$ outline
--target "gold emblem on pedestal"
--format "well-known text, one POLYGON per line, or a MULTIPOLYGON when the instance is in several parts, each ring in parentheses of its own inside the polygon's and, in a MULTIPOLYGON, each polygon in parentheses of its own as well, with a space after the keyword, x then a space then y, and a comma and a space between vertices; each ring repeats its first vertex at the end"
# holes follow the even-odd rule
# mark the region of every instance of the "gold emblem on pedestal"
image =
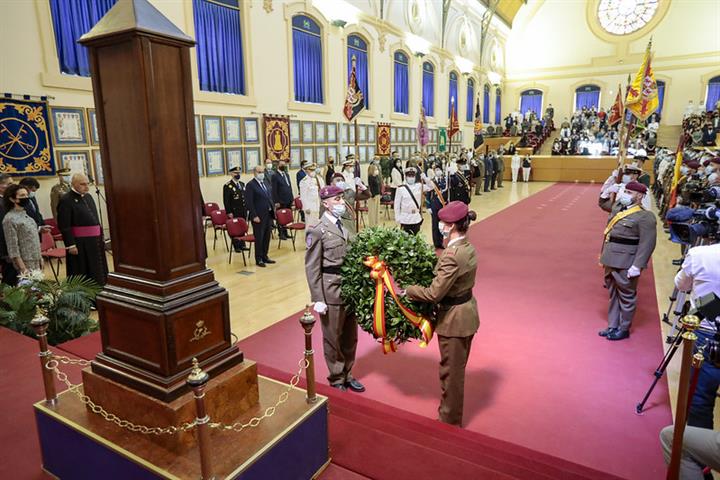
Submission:
POLYGON ((205 326, 204 321, 201 320, 196 323, 196 327, 190 340, 190 342, 198 341, 211 333, 207 327, 205 326))

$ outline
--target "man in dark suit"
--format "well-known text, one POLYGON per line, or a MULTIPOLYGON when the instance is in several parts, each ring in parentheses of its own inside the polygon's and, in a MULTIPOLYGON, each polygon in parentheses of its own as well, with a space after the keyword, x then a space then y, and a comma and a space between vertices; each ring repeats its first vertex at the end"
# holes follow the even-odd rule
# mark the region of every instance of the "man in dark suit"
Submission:
POLYGON ((39 227, 45 225, 45 223, 41 213, 39 207, 35 194, 40 186, 39 182, 34 178, 30 177, 25 177, 18 183, 27 189, 29 194, 29 201, 25 209, 27 213, 35 222, 39 227))
MULTIPOLYGON (((272 176, 271 183, 273 199, 276 208, 291 208, 294 197, 292 189, 291 181, 285 162, 280 161, 278 165, 278 170, 275 175, 272 176)), ((287 229, 278 225, 278 228, 280 239, 288 239, 287 229)))
POLYGON ((253 231, 255 238, 255 259, 257 267, 264 267, 275 262, 268 257, 268 252, 274 214, 274 204, 272 198, 272 189, 268 187, 265 181, 265 166, 256 166, 254 169, 254 178, 246 186, 245 195, 246 205, 253 227, 253 231))

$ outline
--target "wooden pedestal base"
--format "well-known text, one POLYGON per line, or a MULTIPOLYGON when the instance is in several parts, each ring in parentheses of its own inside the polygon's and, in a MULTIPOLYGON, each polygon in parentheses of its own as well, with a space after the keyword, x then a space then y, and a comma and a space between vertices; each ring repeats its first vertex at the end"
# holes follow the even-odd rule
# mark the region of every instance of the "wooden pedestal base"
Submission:
MULTIPOLYGON (((102 406, 105 410, 133 423, 150 426, 177 426, 195 419, 196 412, 192 391, 168 403, 161 401, 94 373, 89 367, 82 371, 84 392, 97 404, 102 406)), ((258 404, 259 396, 256 362, 246 360, 210 380, 205 390, 205 401, 210 418, 216 422, 232 423, 238 417, 258 404)), ((174 435, 153 435, 148 437, 154 442, 176 453, 187 451, 195 442, 193 434, 185 432, 174 435)))

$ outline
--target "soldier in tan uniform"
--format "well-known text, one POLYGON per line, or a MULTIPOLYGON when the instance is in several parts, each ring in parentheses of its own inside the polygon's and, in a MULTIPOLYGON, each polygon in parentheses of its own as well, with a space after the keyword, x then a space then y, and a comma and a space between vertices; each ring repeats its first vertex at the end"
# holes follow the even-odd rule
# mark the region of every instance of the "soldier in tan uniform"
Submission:
POLYGON ((317 224, 307 231, 305 262, 306 275, 314 309, 320 316, 322 327, 324 356, 329 372, 328 381, 331 386, 342 391, 349 389, 359 393, 365 391, 365 387, 353 377, 351 371, 354 364, 357 345, 357 324, 353 312, 347 312, 341 297, 341 278, 340 271, 346 252, 350 233, 343 225, 341 218, 346 209, 343 189, 334 185, 323 187, 320 191, 320 197, 325 210, 317 224))
POLYGON ((633 181, 627 184, 614 205, 605 231, 600 263, 604 266, 606 287, 609 291, 610 301, 608 312, 608 328, 600 331, 599 335, 611 340, 621 340, 630 337, 629 332, 636 307, 638 281, 642 270, 646 268, 656 244, 656 216, 642 207, 642 201, 647 192, 647 187, 639 182, 633 181))
POLYGON ((467 204, 460 201, 452 201, 439 211, 439 228, 442 234, 447 240, 446 248, 441 255, 435 269, 435 277, 429 287, 409 286, 404 293, 409 299, 437 305, 438 315, 436 330, 440 351, 440 367, 441 401, 438 411, 440 421, 458 426, 462 424, 464 393, 465 370, 471 347, 472 339, 479 326, 479 318, 477 304, 472 292, 475 281, 477 263, 475 249, 465 238, 470 222, 476 219, 476 213, 468 210, 467 204))
POLYGON ((68 168, 62 168, 57 171, 59 182, 53 186, 50 193, 52 217, 57 219, 57 207, 62 196, 71 190, 70 181, 71 170, 68 168))

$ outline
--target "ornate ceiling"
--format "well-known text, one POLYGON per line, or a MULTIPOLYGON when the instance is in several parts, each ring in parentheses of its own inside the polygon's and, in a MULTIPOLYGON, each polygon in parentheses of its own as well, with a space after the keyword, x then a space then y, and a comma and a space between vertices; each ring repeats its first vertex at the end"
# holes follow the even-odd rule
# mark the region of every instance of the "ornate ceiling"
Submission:
MULTIPOLYGON (((511 27, 514 19, 521 6, 526 3, 527 0, 499 0, 496 11, 496 15, 508 25, 511 27)), ((477 0, 486 7, 494 0, 477 0)))

